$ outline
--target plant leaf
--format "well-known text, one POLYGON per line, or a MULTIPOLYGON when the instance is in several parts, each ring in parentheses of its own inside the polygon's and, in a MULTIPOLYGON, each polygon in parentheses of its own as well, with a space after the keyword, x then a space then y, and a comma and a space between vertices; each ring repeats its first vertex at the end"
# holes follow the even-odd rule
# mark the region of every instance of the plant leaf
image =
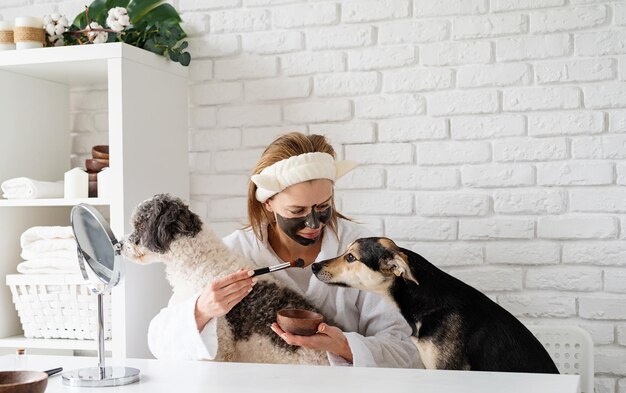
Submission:
POLYGON ((180 22, 181 19, 176 10, 172 5, 165 3, 154 8, 144 15, 145 20, 149 18, 150 21, 156 21, 164 23, 169 22, 180 22))
POLYGON ((131 19, 131 23, 134 25, 140 22, 144 16, 148 13, 153 9, 157 7, 165 1, 163 0, 131 0, 128 4, 127 10, 129 15, 131 19))
POLYGON ((186 66, 188 66, 190 63, 191 57, 189 53, 190 52, 183 52, 180 56, 179 60, 180 60, 181 65, 186 66))
POLYGON ((86 27, 86 16, 84 10, 83 12, 77 15, 74 20, 72 24, 72 26, 76 28, 76 30, 78 30, 84 27, 86 27))
POLYGON ((108 17, 108 12, 111 8, 120 7, 127 8, 129 3, 129 0, 106 0, 106 5, 107 15, 108 17))
MULTIPOLYGON (((102 26, 104 26, 106 19, 108 11, 106 7, 106 0, 94 0, 89 7, 89 18, 91 22, 95 21, 102 26)), ((87 25, 86 16, 85 21, 81 27, 86 27, 87 25)))

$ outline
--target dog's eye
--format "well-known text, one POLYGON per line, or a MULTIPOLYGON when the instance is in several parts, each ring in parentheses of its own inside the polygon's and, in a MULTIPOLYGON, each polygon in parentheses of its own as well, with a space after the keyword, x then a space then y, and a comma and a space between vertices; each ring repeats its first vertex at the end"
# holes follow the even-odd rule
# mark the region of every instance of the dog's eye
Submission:
POLYGON ((346 261, 350 263, 355 261, 357 259, 352 255, 354 254, 348 253, 346 256, 346 261))

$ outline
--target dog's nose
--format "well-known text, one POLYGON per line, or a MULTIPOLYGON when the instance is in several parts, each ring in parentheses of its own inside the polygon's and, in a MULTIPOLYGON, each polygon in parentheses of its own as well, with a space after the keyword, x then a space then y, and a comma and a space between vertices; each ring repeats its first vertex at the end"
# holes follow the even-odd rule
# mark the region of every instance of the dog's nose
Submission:
POLYGON ((320 271, 322 267, 322 264, 320 263, 315 263, 311 265, 311 270, 312 268, 313 273, 316 273, 320 271))

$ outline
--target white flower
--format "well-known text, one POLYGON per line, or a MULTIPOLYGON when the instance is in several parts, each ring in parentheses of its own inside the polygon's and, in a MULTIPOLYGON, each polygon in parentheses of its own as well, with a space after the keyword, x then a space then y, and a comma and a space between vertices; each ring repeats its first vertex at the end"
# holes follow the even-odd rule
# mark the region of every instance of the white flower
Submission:
POLYGON ((106 23, 113 31, 120 32, 130 25, 130 20, 126 8, 120 7, 114 7, 109 10, 107 19, 106 23))
POLYGON ((63 16, 58 13, 54 13, 50 15, 45 15, 43 18, 44 28, 48 37, 48 41, 55 46, 63 46, 63 34, 68 30, 69 24, 67 18, 63 16))
POLYGON ((56 25, 53 23, 49 23, 45 25, 45 27, 46 33, 50 36, 56 35, 56 25))
MULTIPOLYGON (((108 37, 108 33, 105 31, 89 31, 88 35, 90 42, 97 43, 104 43, 107 41, 108 37)), ((100 29, 102 29, 102 25, 101 27, 97 22, 91 22, 88 27, 89 30, 100 29)))

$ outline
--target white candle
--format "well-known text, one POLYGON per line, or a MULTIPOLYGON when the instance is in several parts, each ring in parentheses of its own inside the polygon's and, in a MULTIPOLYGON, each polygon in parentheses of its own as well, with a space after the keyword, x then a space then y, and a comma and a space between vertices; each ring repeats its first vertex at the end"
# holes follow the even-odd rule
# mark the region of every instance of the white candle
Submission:
POLYGON ((11 50, 15 49, 15 46, 13 32, 14 26, 13 21, 0 21, 0 51, 11 50))
POLYGON ((66 199, 73 198, 88 198, 89 177, 87 173, 83 170, 79 168, 74 168, 64 174, 64 196, 66 199))
POLYGON ((112 179, 111 177, 112 173, 109 167, 104 167, 97 175, 97 194, 99 198, 109 198, 111 195, 112 183, 112 179))
POLYGON ((14 36, 16 49, 21 49, 42 48, 45 38, 45 32, 43 28, 43 22, 42 18, 32 17, 17 17, 15 20, 14 36))

